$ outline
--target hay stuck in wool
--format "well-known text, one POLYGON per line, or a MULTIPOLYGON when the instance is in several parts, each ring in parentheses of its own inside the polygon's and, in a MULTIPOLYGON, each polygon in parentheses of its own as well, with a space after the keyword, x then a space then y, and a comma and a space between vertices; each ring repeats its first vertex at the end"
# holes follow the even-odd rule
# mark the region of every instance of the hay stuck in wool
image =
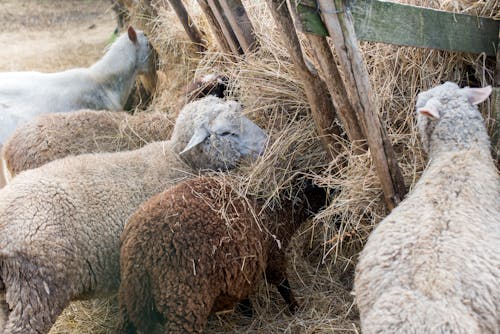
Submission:
MULTIPOLYGON (((280 295, 262 281, 252 299, 256 313, 252 319, 233 312, 212 315, 205 332, 209 334, 234 332, 251 333, 359 333, 358 315, 351 293, 354 267, 360 250, 373 227, 387 215, 380 184, 369 153, 355 154, 349 142, 342 142, 345 151, 334 160, 329 162, 316 133, 300 78, 289 58, 284 43, 273 27, 272 19, 263 0, 244 1, 261 46, 257 52, 243 57, 236 57, 220 53, 195 0, 185 1, 188 10, 201 30, 205 31, 209 50, 204 55, 196 54, 172 10, 160 9, 159 16, 151 20, 153 35, 151 39, 160 56, 162 71, 165 77, 152 105, 155 110, 172 112, 184 86, 195 77, 209 73, 220 73, 230 78, 230 95, 242 103, 247 114, 269 133, 272 139, 263 157, 251 166, 244 165, 227 180, 242 192, 267 199, 270 206, 279 205, 280 195, 294 188, 292 180, 298 175, 312 178, 316 183, 329 189, 332 196, 329 206, 301 229, 292 242, 289 253, 290 282, 302 307, 294 316, 286 315, 280 295)), ((421 147, 415 127, 414 106, 417 93, 448 80, 457 82, 461 85, 482 86, 492 83, 494 61, 481 55, 394 46, 377 43, 362 42, 361 46, 368 69, 379 115, 394 146, 406 184, 409 189, 415 184, 424 168, 427 159, 421 147)), ((50 333, 110 333, 116 320, 116 306, 111 299, 71 305, 50 333)), ((399 2, 463 13, 500 18, 498 0, 483 2, 467 0, 403 0, 399 2)), ((492 129, 491 105, 484 103, 481 107, 488 129, 492 129)))

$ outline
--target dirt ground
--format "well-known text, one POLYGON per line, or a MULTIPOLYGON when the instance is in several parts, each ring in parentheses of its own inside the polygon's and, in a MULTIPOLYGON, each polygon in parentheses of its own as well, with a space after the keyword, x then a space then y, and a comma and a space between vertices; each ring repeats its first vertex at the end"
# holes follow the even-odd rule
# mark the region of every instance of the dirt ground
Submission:
POLYGON ((36 0, 0 0, 0 71, 16 71, 33 70, 45 72, 53 72, 75 67, 89 66, 102 56, 105 47, 111 40, 116 24, 110 0, 66 0, 62 1, 36 0))

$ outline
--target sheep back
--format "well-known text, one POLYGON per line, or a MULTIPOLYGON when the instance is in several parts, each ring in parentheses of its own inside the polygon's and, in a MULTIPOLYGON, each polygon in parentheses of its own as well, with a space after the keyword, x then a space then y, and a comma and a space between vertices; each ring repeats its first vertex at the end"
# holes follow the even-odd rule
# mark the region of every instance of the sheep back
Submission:
POLYGON ((5 144, 3 150, 3 155, 8 171, 13 176, 25 170, 36 168, 51 161, 71 155, 78 155, 88 153, 112 152, 137 149, 151 142, 166 140, 170 137, 173 126, 173 121, 169 119, 168 114, 156 113, 143 113, 136 115, 119 112, 83 110, 76 112, 46 114, 38 117, 32 122, 19 127, 5 144))
POLYGON ((127 219, 139 205, 151 196, 189 176, 192 172, 169 147, 170 142, 156 142, 135 151, 103 154, 90 154, 56 160, 39 168, 22 172, 0 192, 0 279, 6 288, 6 301, 12 310, 7 325, 7 330, 28 333, 47 332, 57 316, 71 300, 107 295, 116 291, 119 281, 119 236, 127 219))
POLYGON ((476 131, 472 131, 461 123, 456 123, 456 129, 450 130, 453 119, 445 119, 446 124, 434 126, 429 133, 431 161, 409 196, 383 220, 371 234, 362 252, 356 269, 355 284, 356 299, 360 312, 363 333, 412 333, 416 331, 428 333, 498 333, 500 329, 500 299, 497 292, 500 285, 500 253, 496 250, 500 240, 500 180, 490 154, 484 128, 478 125, 477 110, 469 109, 451 99, 456 108, 447 110, 447 117, 470 117, 476 131))

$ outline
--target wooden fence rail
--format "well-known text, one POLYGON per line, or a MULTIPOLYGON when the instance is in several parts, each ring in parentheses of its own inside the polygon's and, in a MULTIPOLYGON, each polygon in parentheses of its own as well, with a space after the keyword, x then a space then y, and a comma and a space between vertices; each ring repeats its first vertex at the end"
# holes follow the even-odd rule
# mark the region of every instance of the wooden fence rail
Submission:
MULTIPOLYGON (((390 44, 430 48, 451 51, 460 51, 478 54, 483 52, 489 56, 495 56, 499 36, 500 22, 493 19, 449 12, 377 0, 357 0, 352 5, 346 4, 354 19, 354 23, 356 35, 359 40, 385 43, 390 44)), ((297 9, 305 31, 327 37, 328 32, 321 19, 320 11, 316 0, 297 0, 297 9)))
MULTIPOLYGON (((348 137, 353 143, 366 141, 379 177, 387 207, 391 210, 403 199, 407 191, 393 148, 377 115, 367 70, 357 40, 362 40, 427 48, 485 54, 489 56, 497 55, 500 22, 490 19, 429 9, 377 0, 358 0, 353 3, 343 0, 265 0, 285 41, 289 54, 304 82, 304 88, 320 138, 327 152, 334 158, 341 150, 338 140, 344 131, 335 123, 335 118, 339 118, 348 137), (291 11, 300 21, 298 25, 305 32, 320 70, 327 82, 322 80, 304 57, 292 18, 291 11), (334 43, 341 69, 337 68, 332 51, 325 39, 328 35, 334 43)), ((223 50, 242 55, 254 51, 258 44, 254 34, 252 25, 240 0, 198 0, 223 50)), ((362 145, 352 145, 357 152, 366 148, 362 145)), ((499 100, 497 88, 493 101, 499 100)), ((497 132, 500 127, 500 120, 497 119, 497 132)), ((493 110, 499 110, 499 106, 494 106, 493 110)), ((172 5, 177 1, 170 0, 172 5)))

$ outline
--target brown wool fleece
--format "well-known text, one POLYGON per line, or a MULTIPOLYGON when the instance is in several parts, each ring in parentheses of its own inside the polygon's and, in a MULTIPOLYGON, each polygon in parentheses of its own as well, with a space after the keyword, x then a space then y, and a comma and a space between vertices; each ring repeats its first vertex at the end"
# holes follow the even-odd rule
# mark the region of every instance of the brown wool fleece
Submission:
MULTIPOLYGON (((215 178, 202 177, 184 182, 154 197, 142 205, 129 220, 122 236, 121 257, 121 281, 119 296, 121 317, 120 330, 125 332, 136 327, 144 333, 149 333, 157 321, 165 320, 167 333, 201 333, 206 324, 208 315, 212 312, 230 308, 250 294, 264 275, 270 283, 279 286, 286 281, 286 265, 285 250, 294 232, 309 215, 308 207, 317 210, 325 202, 324 191, 318 190, 308 198, 312 204, 306 201, 295 205, 290 201, 277 211, 265 210, 254 200, 242 197, 215 178)), ((298 305, 289 291, 289 308, 294 310, 298 305)))

